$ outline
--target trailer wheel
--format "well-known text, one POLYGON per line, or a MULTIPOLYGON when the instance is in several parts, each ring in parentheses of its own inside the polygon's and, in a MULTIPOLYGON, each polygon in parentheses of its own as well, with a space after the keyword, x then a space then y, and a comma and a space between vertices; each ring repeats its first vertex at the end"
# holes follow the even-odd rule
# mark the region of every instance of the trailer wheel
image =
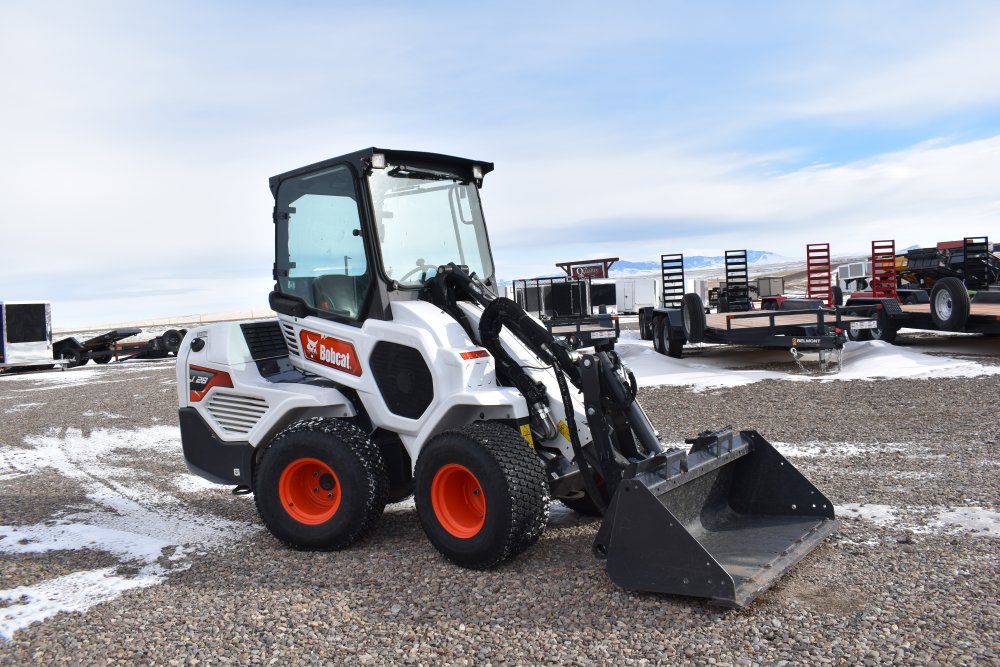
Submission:
POLYGON ((168 330, 161 336, 167 352, 176 355, 183 339, 183 335, 177 330, 168 330))
POLYGON ((654 317, 653 326, 653 347, 655 351, 661 354, 665 354, 665 350, 663 346, 663 338, 665 327, 665 317, 661 316, 654 317))
POLYGON ((677 339, 667 339, 666 356, 679 359, 682 358, 684 341, 677 339))
POLYGON ((83 357, 79 350, 71 349, 67 349, 60 353, 60 358, 68 361, 65 368, 74 368, 82 365, 86 363, 87 359, 83 357))
POLYGON ((95 364, 106 364, 111 361, 113 356, 111 350, 107 348, 103 348, 105 349, 98 350, 98 354, 93 357, 95 364))
POLYGON ((962 281, 954 277, 945 277, 935 282, 930 298, 932 318, 937 328, 948 331, 960 331, 964 329, 969 315, 970 307, 970 301, 968 291, 962 281))
POLYGON ((462 566, 475 569, 491 569, 537 542, 544 530, 548 517, 549 490, 546 475, 541 460, 518 433, 507 426, 494 423, 477 422, 459 429, 438 434, 424 446, 415 468, 415 501, 419 519, 431 543, 448 559, 462 566))
POLYGON ((844 296, 842 288, 835 284, 832 288, 833 305, 838 306, 842 306, 844 303, 844 296))
POLYGON ((388 480, 379 449, 360 429, 347 422, 326 418, 315 418, 297 422, 279 432, 263 452, 254 477, 255 503, 264 524, 276 538, 293 548, 307 550, 330 550, 344 548, 358 541, 374 528, 385 507, 388 489, 388 480))
POLYGON ((877 328, 867 330, 869 338, 872 340, 882 341, 890 344, 894 344, 898 333, 898 326, 891 322, 884 309, 877 312, 877 328))
POLYGON ((860 329, 856 330, 852 329, 848 325, 847 330, 848 340, 857 342, 870 340, 870 329, 860 329))
POLYGON ((696 344, 704 341, 704 337, 706 322, 703 303, 699 295, 695 293, 687 293, 682 298, 682 308, 684 331, 688 343, 696 344))

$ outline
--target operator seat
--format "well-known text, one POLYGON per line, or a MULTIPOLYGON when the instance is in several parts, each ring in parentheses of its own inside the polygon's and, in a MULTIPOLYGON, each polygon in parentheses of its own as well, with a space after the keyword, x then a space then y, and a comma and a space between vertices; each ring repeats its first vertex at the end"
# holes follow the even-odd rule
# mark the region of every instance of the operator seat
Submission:
POLYGON ((323 275, 316 278, 314 282, 314 289, 316 306, 322 310, 353 319, 357 319, 359 312, 356 277, 347 275, 336 274, 332 275, 323 275))

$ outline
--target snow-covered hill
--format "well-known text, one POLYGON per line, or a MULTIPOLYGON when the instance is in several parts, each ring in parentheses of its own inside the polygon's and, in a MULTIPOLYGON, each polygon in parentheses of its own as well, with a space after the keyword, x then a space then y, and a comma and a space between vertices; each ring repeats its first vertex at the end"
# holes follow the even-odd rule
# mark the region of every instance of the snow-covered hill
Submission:
MULTIPOLYGON (((610 273, 611 277, 622 277, 660 272, 660 265, 658 261, 633 262, 625 260, 617 262, 612 267, 610 273)), ((747 250, 747 256, 749 265, 777 264, 794 263, 800 260, 783 256, 773 252, 761 250, 747 250)), ((684 257, 684 267, 689 270, 723 268, 725 259, 724 255, 712 256, 695 255, 684 257)))

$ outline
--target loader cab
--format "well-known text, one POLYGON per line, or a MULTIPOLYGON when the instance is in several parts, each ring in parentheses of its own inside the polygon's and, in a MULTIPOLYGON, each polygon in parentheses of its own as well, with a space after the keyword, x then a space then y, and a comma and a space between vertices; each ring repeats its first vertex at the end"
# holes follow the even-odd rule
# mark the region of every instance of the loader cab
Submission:
POLYGON ((269 302, 276 312, 299 317, 311 315, 359 326, 367 318, 391 319, 390 301, 420 299, 428 280, 436 274, 437 267, 451 263, 467 267, 489 286, 494 283, 494 267, 478 192, 485 174, 492 170, 493 164, 434 154, 371 148, 272 177, 271 189, 275 199, 276 252, 274 270, 276 285, 269 302))

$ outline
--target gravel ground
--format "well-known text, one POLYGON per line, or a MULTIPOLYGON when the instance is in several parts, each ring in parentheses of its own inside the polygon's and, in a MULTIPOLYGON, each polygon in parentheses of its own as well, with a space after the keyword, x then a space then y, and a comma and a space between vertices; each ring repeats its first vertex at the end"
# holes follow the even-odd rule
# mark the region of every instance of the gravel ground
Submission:
POLYGON ((259 526, 252 500, 187 476, 180 450, 171 362, 148 362, 0 379, 0 524, 54 530, 82 515, 100 516, 120 529, 166 533, 171 544, 155 562, 136 562, 103 545, 12 554, 7 536, 0 541, 0 611, 17 606, 9 592, 81 571, 108 569, 124 581, 154 572, 153 581, 77 613, 55 614, 0 639, 1 664, 250 664, 756 664, 997 664, 1000 617, 998 448, 1000 432, 996 409, 1000 378, 810 383, 775 381, 698 393, 675 387, 643 389, 640 399, 667 441, 726 425, 759 430, 835 502, 843 519, 840 530, 746 610, 719 609, 697 600, 624 591, 613 586, 589 550, 599 522, 554 508, 552 523, 539 544, 499 570, 482 574, 446 564, 424 537, 412 505, 390 507, 370 539, 342 553, 305 553, 286 550, 259 526), (43 450, 63 463, 32 467, 33 457, 43 450), (971 515, 988 523, 970 527, 948 521, 971 515), (158 527, 147 511, 174 520, 158 527))

